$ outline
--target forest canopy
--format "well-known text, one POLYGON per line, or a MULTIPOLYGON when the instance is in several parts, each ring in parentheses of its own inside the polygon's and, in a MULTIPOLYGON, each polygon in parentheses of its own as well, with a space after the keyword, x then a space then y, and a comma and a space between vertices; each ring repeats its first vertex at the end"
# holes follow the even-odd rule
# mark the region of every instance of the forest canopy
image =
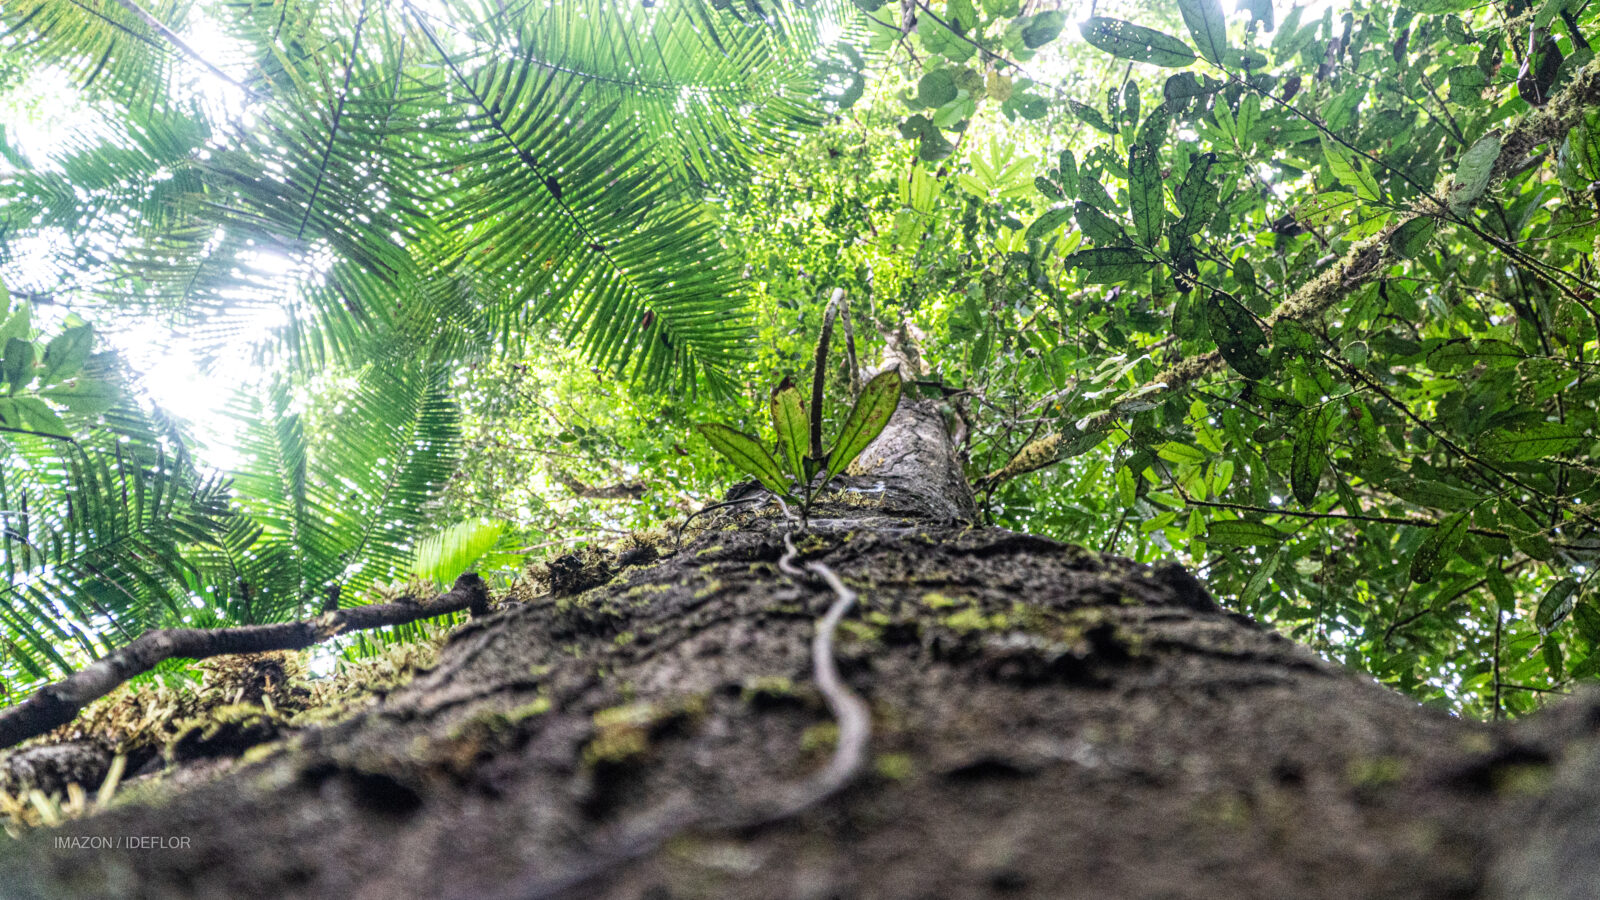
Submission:
MULTIPOLYGON (((893 348, 909 395, 937 401, 956 436, 985 521, 1144 561, 1173 558, 1197 572, 1220 602, 1420 699, 1480 718, 1520 713, 1600 673, 1599 277, 1600 77, 1589 42, 1600 18, 1587 0, 1420 0, 1293 5, 1266 0, 1103 3, 1056 7, 1034 0, 681 0, 530 3, 400 0, 183 2, 13 0, 0 15, 0 630, 0 702, 11 702, 152 628, 267 623, 376 600, 477 567, 504 590, 531 560, 685 518, 741 477, 694 429, 723 421, 771 440, 767 392, 783 378, 807 379, 829 300, 842 296, 863 359, 893 348)), ((838 352, 824 374, 835 429, 856 376, 838 352)), ((340 644, 348 656, 417 634, 401 627, 340 644)))

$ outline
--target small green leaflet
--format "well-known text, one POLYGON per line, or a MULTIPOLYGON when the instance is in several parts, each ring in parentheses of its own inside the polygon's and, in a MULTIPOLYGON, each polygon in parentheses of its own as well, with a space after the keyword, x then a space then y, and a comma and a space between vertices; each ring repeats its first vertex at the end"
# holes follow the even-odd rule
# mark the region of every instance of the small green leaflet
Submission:
POLYGON ((1064 266, 1083 270, 1085 284, 1111 284, 1128 282, 1149 270, 1155 263, 1142 252, 1132 247, 1101 247, 1076 252, 1064 258, 1064 266))
POLYGON ((800 391, 795 386, 792 379, 787 377, 772 391, 770 404, 780 458, 787 466, 791 476, 802 483, 806 481, 804 459, 809 443, 809 425, 800 391))
POLYGON ((1421 255, 1437 229, 1437 221, 1430 217, 1418 217, 1409 220, 1399 226, 1390 237, 1390 245, 1402 259, 1415 259, 1421 255))
POLYGON ((899 404, 902 387, 898 369, 891 369, 880 373, 866 384, 842 427, 838 441, 828 456, 826 467, 829 479, 841 472, 881 433, 899 404))
POLYGON ((1169 103, 1177 103, 1192 97, 1208 95, 1221 89, 1223 82, 1206 78, 1202 80, 1190 72, 1180 72, 1169 77, 1163 85, 1163 97, 1169 103))
POLYGON ((1172 68, 1181 68, 1194 62, 1196 57, 1193 50, 1176 38, 1159 31, 1114 18, 1095 16, 1084 21, 1080 26, 1080 30, 1087 43, 1120 58, 1172 68))
POLYGON ((1579 584, 1576 579, 1568 577, 1558 581, 1548 589, 1537 605, 1534 616, 1534 623, 1542 635, 1547 635, 1560 625, 1572 611, 1576 601, 1579 584))
POLYGON ((1497 132, 1491 132, 1474 143, 1459 159, 1448 201, 1452 212, 1459 215, 1470 209, 1487 188, 1501 148, 1501 135, 1497 132))
POLYGON ((757 439, 727 426, 715 423, 703 423, 696 427, 714 448, 744 473, 755 478, 772 493, 788 496, 789 490, 778 464, 757 439))
POLYGON ((1573 426, 1556 423, 1539 423, 1516 429, 1496 429, 1483 434, 1475 443, 1475 449, 1486 456, 1505 461, 1531 461, 1565 453, 1583 441, 1583 431, 1573 426))
POLYGON ((1072 207, 1063 206, 1047 210, 1036 219, 1027 229, 1025 235, 1026 240, 1041 239, 1052 233, 1072 218, 1074 211, 1072 207))
POLYGON ((1226 20, 1219 0, 1178 0, 1178 6, 1183 19, 1195 41, 1201 55, 1212 64, 1224 65, 1229 47, 1226 34, 1226 20))
POLYGON ((1116 135, 1115 130, 1106 121, 1102 114, 1094 107, 1077 101, 1069 100, 1068 105, 1071 112, 1083 122, 1109 135, 1116 135))
POLYGON ((1066 19, 1065 14, 1057 10, 1048 10, 1029 17, 1026 25, 1022 27, 1021 33, 1025 46, 1030 49, 1036 49, 1056 39, 1064 26, 1066 19))
POLYGON ((1428 583, 1453 557, 1467 531, 1468 513, 1462 512, 1450 516, 1433 529, 1413 556, 1410 567, 1410 580, 1416 583, 1428 583))
POLYGON ((1277 546, 1287 537, 1271 525, 1245 520, 1232 520, 1230 521, 1212 521, 1207 524, 1206 539, 1208 543, 1220 546, 1277 546))
POLYGON ((1226 293, 1214 290, 1206 302, 1206 312, 1212 338, 1227 363, 1247 379, 1258 380, 1270 375, 1271 367, 1269 359, 1257 352, 1267 345, 1267 336, 1250 311, 1226 293))
POLYGON ((1165 213, 1162 192, 1161 166, 1152 149, 1143 144, 1136 144, 1129 150, 1129 182, 1130 210, 1139 242, 1146 247, 1154 247, 1159 240, 1165 213))

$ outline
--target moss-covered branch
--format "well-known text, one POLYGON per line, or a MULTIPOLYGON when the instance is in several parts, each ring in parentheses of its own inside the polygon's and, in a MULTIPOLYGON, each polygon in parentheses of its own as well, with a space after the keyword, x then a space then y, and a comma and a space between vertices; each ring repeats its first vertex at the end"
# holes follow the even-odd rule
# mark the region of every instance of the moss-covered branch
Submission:
MULTIPOLYGON (((1423 197, 1385 229, 1352 245, 1343 257, 1295 291, 1264 319, 1268 325, 1284 320, 1307 321, 1329 310, 1398 260, 1391 247, 1391 235, 1406 224, 1418 218, 1455 219, 1437 198, 1448 197, 1454 188, 1454 175, 1445 180, 1437 193, 1423 197)), ((1513 174, 1524 171, 1579 122, 1586 112, 1600 106, 1600 60, 1585 65, 1549 103, 1525 114, 1503 133, 1499 152, 1492 166, 1489 189, 1513 174)), ((1050 434, 1029 443, 1002 466, 979 480, 979 487, 990 488, 1011 479, 1061 461, 1074 442, 1062 435, 1050 434)), ((1191 384, 1224 368, 1222 357, 1214 351, 1180 361, 1155 375, 1137 399, 1144 401, 1185 389, 1191 384)), ((1089 417, 1077 433, 1088 434, 1104 431, 1125 414, 1121 404, 1089 417)))

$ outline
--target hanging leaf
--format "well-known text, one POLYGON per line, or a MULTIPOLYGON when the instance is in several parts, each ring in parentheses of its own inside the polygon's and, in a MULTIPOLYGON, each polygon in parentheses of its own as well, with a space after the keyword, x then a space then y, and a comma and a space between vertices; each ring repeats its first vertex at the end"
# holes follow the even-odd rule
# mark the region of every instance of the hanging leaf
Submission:
POLYGON ((807 481, 804 460, 809 444, 809 421, 805 412, 802 396, 791 378, 787 377, 771 392, 770 407, 776 435, 780 460, 787 465, 789 473, 795 480, 803 482, 807 481))
POLYGON ((1463 512, 1451 515, 1433 529, 1413 556, 1410 567, 1410 580, 1415 583, 1429 583, 1454 556, 1467 530, 1468 514, 1463 512))
POLYGON ((957 98, 958 90, 950 72, 946 70, 934 70, 922 76, 917 85, 917 101, 924 106, 937 108, 957 98))
POLYGON ((1310 507, 1316 499, 1327 460, 1327 444, 1331 414, 1328 407, 1324 406, 1308 412, 1302 416, 1297 424, 1292 447, 1290 476, 1292 492, 1297 500, 1304 506, 1310 507))
POLYGON ((866 384, 843 425, 837 442, 828 456, 826 469, 829 480, 846 468, 883 430, 898 406, 902 389, 901 376, 896 368, 880 373, 866 384))
POLYGON ((1427 354, 1428 367, 1438 372, 1450 372, 1477 365, 1512 366, 1524 359, 1526 355, 1521 349, 1506 341, 1497 339, 1458 339, 1441 344, 1427 354))
POLYGON ((1558 627, 1573 610, 1577 595, 1579 584, 1575 578, 1568 577, 1559 580, 1548 589, 1537 605, 1534 616, 1534 623, 1542 635, 1548 635, 1558 627))
POLYGON ((1487 188, 1497 159, 1501 149, 1502 140, 1499 132, 1491 132, 1475 142, 1459 159, 1448 201, 1451 210, 1457 215, 1463 214, 1472 207, 1487 188))
POLYGON ((1267 346, 1267 336, 1250 311, 1228 294, 1220 291, 1213 291, 1207 301, 1207 320, 1212 338, 1227 363, 1245 377, 1255 381, 1264 378, 1272 371, 1269 359, 1258 352, 1267 346))
POLYGON ((1531 558, 1542 561, 1548 561, 1554 557, 1554 549, 1545 535, 1545 531, 1525 510, 1510 500, 1502 499, 1494 506, 1494 511, 1500 525, 1508 532, 1513 545, 1531 558))
POLYGON ((696 427, 712 446, 716 450, 741 471, 754 478, 771 492, 788 497, 789 490, 778 464, 756 438, 727 426, 715 423, 702 423, 696 427))
POLYGON ((1139 242, 1146 247, 1154 248, 1160 237, 1165 214, 1160 163, 1152 149, 1143 144, 1136 144, 1129 150, 1129 183, 1130 211, 1139 242))
POLYGON ((1219 0, 1178 0, 1179 11, 1195 42, 1201 56, 1213 64, 1223 65, 1228 54, 1228 42, 1226 32, 1226 20, 1219 0))
POLYGON ((1021 34, 1024 45, 1030 49, 1037 49, 1055 40, 1063 28, 1066 20, 1065 14, 1058 10, 1048 10, 1029 17, 1027 24, 1021 27, 1021 34))
POLYGON ((34 370, 35 348, 31 341, 15 338, 10 338, 4 342, 3 354, 0 354, 0 376, 9 387, 9 393, 16 394, 34 379, 34 370))
POLYGON ((1080 31, 1088 43, 1114 56, 1139 62, 1146 62, 1165 67, 1180 68, 1193 63, 1196 57, 1192 49, 1176 38, 1158 31, 1115 18, 1095 16, 1087 19, 1080 26, 1080 31))
POLYGON ((1025 239, 1041 239, 1052 233, 1073 217, 1073 207, 1063 206, 1047 210, 1031 223, 1025 233, 1025 239))

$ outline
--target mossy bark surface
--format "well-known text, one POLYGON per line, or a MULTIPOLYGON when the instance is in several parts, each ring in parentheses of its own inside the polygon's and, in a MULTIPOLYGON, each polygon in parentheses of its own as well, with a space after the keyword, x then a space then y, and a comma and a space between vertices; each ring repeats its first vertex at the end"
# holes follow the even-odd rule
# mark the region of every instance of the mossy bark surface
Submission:
POLYGON ((1598 706, 1582 699, 1517 729, 1484 727, 1423 708, 1221 609, 1179 566, 1144 567, 1031 536, 964 524, 921 488, 936 481, 875 477, 868 471, 816 508, 804 533, 768 502, 737 508, 654 564, 626 566, 604 583, 506 608, 458 630, 429 672, 343 723, 305 729, 212 779, 0 847, 4 897, 635 898, 1323 898, 1590 897, 1600 875, 1598 706), (787 791, 826 762, 836 731, 812 684, 809 651, 815 623, 836 596, 826 585, 779 572, 787 533, 805 560, 825 563, 861 596, 835 647, 844 679, 872 708, 870 761, 850 788, 797 815, 755 829, 717 827, 787 791), (188 846, 165 849, 58 849, 57 837, 83 835, 185 837, 188 846))

